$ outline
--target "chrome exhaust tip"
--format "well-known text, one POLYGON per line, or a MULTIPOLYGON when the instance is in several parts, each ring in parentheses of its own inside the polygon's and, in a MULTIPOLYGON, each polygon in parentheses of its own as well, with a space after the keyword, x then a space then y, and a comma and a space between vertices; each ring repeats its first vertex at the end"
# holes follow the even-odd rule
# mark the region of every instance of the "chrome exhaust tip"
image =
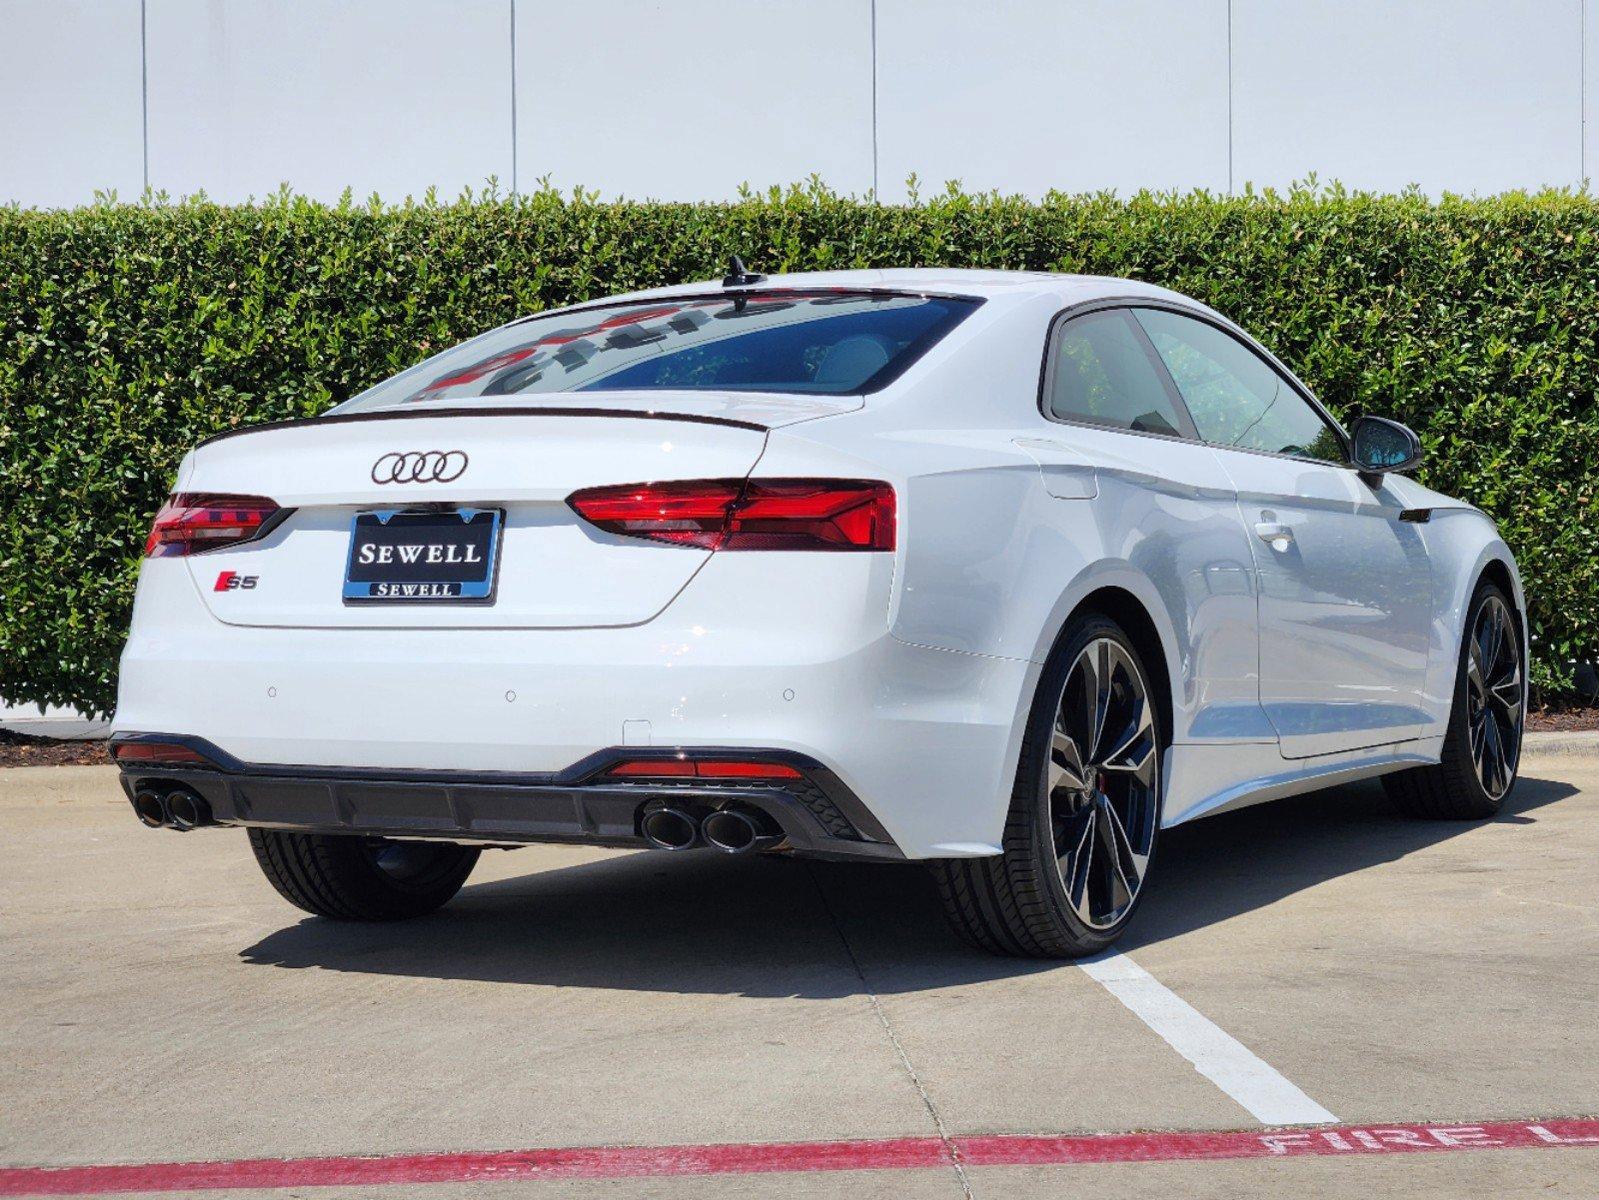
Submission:
POLYGON ((169 818, 163 798, 156 792, 151 790, 139 790, 133 798, 134 811, 141 823, 150 828, 161 828, 167 826, 169 818))
POLYGON ((191 830, 210 823, 211 817, 209 807, 203 799, 191 792, 183 790, 172 790, 165 798, 165 808, 172 828, 182 831, 191 830))
POLYGON ((764 822, 760 816, 735 808, 724 808, 711 813, 701 822, 700 831, 707 844, 723 853, 738 854, 754 849, 762 840, 773 840, 764 828, 764 822))
POLYGON ((693 816, 679 809, 668 807, 659 807, 645 812, 640 820, 640 831, 647 841, 656 848, 671 851, 685 850, 693 846, 699 839, 699 824, 693 816))

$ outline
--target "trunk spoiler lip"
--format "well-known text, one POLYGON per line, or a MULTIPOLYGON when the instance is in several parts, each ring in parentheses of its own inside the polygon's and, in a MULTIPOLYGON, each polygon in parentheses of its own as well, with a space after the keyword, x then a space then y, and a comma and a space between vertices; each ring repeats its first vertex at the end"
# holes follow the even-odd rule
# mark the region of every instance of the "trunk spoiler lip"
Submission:
POLYGON ((532 406, 500 407, 478 405, 414 410, 386 409, 367 412, 282 419, 240 426, 215 433, 196 443, 196 449, 235 436, 264 431, 324 424, 440 417, 529 416, 600 417, 659 420, 730 427, 765 433, 770 427, 756 422, 703 414, 666 412, 644 409, 532 406))

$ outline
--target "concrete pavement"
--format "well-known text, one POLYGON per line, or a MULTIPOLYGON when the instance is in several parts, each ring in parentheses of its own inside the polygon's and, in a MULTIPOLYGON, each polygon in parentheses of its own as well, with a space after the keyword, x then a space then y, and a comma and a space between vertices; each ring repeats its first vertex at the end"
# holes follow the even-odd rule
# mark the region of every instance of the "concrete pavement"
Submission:
MULTIPOLYGON (((1113 1131, 1258 1129, 1250 1113, 1081 968, 978 956, 949 938, 920 869, 544 848, 487 853, 465 892, 439 915, 406 925, 352 928, 303 917, 267 887, 238 831, 149 832, 134 821, 108 767, 0 771, 0 1045, 0 1165, 58 1165, 596 1146, 660 1146, 1113 1131)), ((1483 825, 1414 823, 1391 815, 1375 785, 1340 789, 1202 821, 1167 834, 1152 891, 1121 950, 1200 1014, 1345 1123, 1476 1122, 1599 1115, 1599 758, 1538 756, 1500 819, 1483 825)), ((383 1196, 1042 1195, 1083 1188, 1101 1195, 1396 1192, 1444 1197, 1599 1193, 1599 1150, 1564 1148, 1424 1156, 917 1169, 383 1187, 383 1196)))

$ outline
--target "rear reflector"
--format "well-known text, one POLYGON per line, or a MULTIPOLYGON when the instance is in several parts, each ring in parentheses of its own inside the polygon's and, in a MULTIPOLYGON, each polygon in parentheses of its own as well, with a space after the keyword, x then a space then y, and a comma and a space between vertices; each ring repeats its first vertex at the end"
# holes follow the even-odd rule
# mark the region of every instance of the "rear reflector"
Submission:
POLYGON ((695 775, 695 763, 685 760, 663 760, 649 761, 639 760, 625 762, 615 765, 606 772, 609 776, 622 777, 691 777, 695 775))
POLYGON ((265 497, 201 493, 178 493, 170 496, 156 516, 144 550, 147 557, 167 557, 184 556, 249 541, 260 534, 266 522, 279 511, 276 502, 265 497))
POLYGON ((124 742, 111 746, 112 757, 118 762, 143 762, 165 764, 195 764, 210 765, 209 760, 197 751, 181 744, 152 742, 124 742))
POLYGON ((884 482, 817 479, 683 481, 603 487, 579 491, 568 498, 569 505, 587 521, 613 534, 714 550, 794 550, 887 551, 895 548, 896 508, 894 489, 884 482))
POLYGON ((610 778, 671 778, 692 777, 712 779, 798 779, 803 777, 800 771, 784 764, 751 760, 638 759, 619 762, 604 773, 610 778))

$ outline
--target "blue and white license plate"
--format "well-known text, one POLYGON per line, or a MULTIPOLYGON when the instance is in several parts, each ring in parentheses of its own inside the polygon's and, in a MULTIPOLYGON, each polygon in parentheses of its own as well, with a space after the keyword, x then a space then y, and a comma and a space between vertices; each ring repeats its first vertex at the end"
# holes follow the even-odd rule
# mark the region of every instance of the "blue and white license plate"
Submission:
POLYGON ((442 510, 379 510, 360 512, 354 517, 343 594, 346 603, 493 603, 503 511, 462 507, 442 510))

